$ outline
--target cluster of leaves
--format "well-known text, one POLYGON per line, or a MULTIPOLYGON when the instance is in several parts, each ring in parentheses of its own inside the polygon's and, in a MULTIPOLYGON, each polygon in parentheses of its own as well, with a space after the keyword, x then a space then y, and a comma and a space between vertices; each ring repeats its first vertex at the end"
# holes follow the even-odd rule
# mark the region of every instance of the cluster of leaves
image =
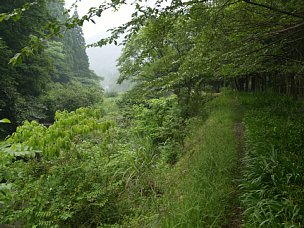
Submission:
POLYGON ((73 148, 73 143, 79 143, 83 137, 90 133, 94 135, 94 132, 99 130, 106 131, 108 130, 110 123, 106 122, 98 122, 102 115, 102 111, 98 109, 80 108, 75 111, 70 113, 66 111, 60 112, 56 112, 55 119, 55 123, 48 128, 34 121, 31 122, 25 121, 24 125, 20 126, 6 141, 12 145, 20 143, 32 147, 32 148, 42 150, 45 157, 59 156, 61 151, 68 151, 73 148))
POLYGON ((23 12, 27 11, 30 7, 37 4, 37 2, 34 2, 30 3, 25 3, 21 8, 17 8, 12 11, 13 12, 7 13, 0 13, 0 22, 10 20, 16 21, 20 20, 21 17, 23 12))
POLYGON ((261 94, 256 96, 248 95, 241 95, 240 99, 247 108, 246 116, 244 120, 246 130, 245 134, 246 150, 244 174, 244 179, 241 186, 243 191, 242 199, 245 207, 245 222, 246 226, 264 226, 271 227, 280 225, 286 227, 302 227, 304 223, 304 217, 303 178, 304 174, 303 169, 303 151, 304 141, 303 137, 304 121, 302 114, 303 110, 303 102, 296 102, 290 98, 280 96, 273 94, 261 94))
POLYGON ((68 225, 72 226, 81 224, 85 227, 94 225, 94 221, 100 224, 115 220, 108 215, 119 216, 115 209, 116 191, 121 182, 113 177, 113 172, 117 163, 115 158, 111 159, 112 164, 109 164, 110 155, 107 151, 107 144, 109 143, 110 129, 112 125, 109 121, 102 120, 103 112, 98 109, 81 108, 73 112, 57 112, 54 124, 48 128, 35 122, 26 122, 9 138, 5 142, 1 149, 1 182, 4 183, 1 190, 1 215, 0 220, 2 224, 20 222, 26 225, 49 226, 53 225, 62 226, 68 225))

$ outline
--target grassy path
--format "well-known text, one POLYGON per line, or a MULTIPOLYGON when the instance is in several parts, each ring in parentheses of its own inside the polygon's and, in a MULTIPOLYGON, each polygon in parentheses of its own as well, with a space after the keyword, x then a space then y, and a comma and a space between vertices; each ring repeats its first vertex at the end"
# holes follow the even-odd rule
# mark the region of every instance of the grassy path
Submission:
MULTIPOLYGON (((188 136, 185 142, 184 151, 185 155, 175 166, 168 169, 164 173, 162 183, 165 186, 164 193, 161 198, 155 198, 155 204, 151 202, 155 210, 153 213, 157 219, 151 224, 146 227, 228 227, 235 228, 242 227, 243 221, 241 204, 239 199, 240 195, 238 187, 242 168, 241 159, 244 155, 243 134, 244 129, 242 123, 243 112, 240 104, 237 99, 235 94, 224 94, 218 96, 208 103, 204 109, 207 114, 192 120, 187 130, 188 136)), ((117 107, 115 104, 115 98, 106 98, 104 107, 107 112, 117 116, 117 107)))
POLYGON ((230 207, 228 211, 228 220, 227 224, 223 225, 223 227, 232 228, 244 227, 243 209, 240 200, 241 194, 239 191, 238 185, 241 183, 242 174, 244 167, 243 161, 245 154, 244 131, 245 130, 242 121, 244 113, 243 108, 240 104, 236 97, 235 97, 233 101, 233 107, 236 113, 236 117, 234 123, 233 128, 237 144, 237 163, 235 167, 234 174, 234 179, 233 181, 235 190, 231 197, 230 202, 230 207))
POLYGON ((173 171, 169 181, 168 182, 169 186, 165 198, 167 207, 161 222, 161 227, 240 227, 242 223, 241 212, 239 205, 237 184, 235 181, 237 172, 239 173, 241 150, 242 146, 238 142, 242 136, 242 130, 239 126, 240 118, 239 105, 231 95, 224 94, 214 99, 207 108, 209 111, 209 117, 205 120, 198 119, 192 123, 191 132, 185 146, 186 154, 173 171))

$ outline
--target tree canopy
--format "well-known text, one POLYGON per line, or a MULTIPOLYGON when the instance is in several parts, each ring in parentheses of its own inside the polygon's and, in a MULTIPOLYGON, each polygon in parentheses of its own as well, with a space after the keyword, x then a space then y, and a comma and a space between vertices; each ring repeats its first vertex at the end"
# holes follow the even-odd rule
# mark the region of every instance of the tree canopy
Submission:
MULTIPOLYGON (((69 84, 80 96, 83 91, 77 83, 79 82, 86 87, 99 87, 97 75, 89 69, 89 65, 88 58, 85 52, 85 45, 82 30, 79 26, 66 31, 60 31, 66 36, 49 36, 57 30, 55 30, 56 24, 64 22, 70 18, 65 12, 64 5, 64 1, 59 0, 45 1, 29 1, 18 0, 14 1, 2 1, 0 5, 0 47, 1 51, 0 64, 1 95, 0 98, 0 116, 8 118, 11 120, 14 126, 21 124, 24 120, 37 120, 47 122, 51 121, 56 110, 49 106, 44 99, 46 93, 52 94, 51 90, 58 87, 55 83, 64 84, 69 84)), ((88 93, 81 104, 74 106, 78 107, 92 104, 88 93)), ((63 110, 65 109, 64 105, 59 104, 63 110)), ((97 92, 98 89, 91 90, 97 92)), ((101 87, 98 92, 101 93, 101 87)), ((68 96, 68 92, 64 95, 68 96)))
POLYGON ((133 0, 135 10, 130 21, 111 30, 111 35, 89 46, 100 46, 112 43, 124 46, 117 64, 120 74, 118 82, 131 81, 133 88, 124 94, 107 93, 104 100, 98 77, 89 67, 82 27, 85 21, 92 23, 107 10, 115 10, 130 2, 125 0, 100 1, 100 6, 91 8, 86 15, 79 17, 77 10, 78 0, 68 9, 64 9, 64 0, 3 0, 0 6, 0 225, 9 226, 42 227, 270 227, 303 227, 304 221, 304 136, 303 99, 293 99, 304 95, 303 65, 304 5, 301 0, 173 0, 169 2, 165 0, 133 0))

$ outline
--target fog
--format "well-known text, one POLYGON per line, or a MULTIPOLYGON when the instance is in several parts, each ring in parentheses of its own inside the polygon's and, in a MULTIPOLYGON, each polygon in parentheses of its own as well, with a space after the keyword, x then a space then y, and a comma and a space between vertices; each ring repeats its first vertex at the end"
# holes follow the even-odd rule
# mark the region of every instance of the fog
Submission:
MULTIPOLYGON (((105 90, 120 90, 119 85, 115 85, 119 75, 118 70, 116 66, 116 61, 120 55, 122 47, 113 45, 107 45, 103 47, 91 48, 87 48, 87 53, 89 58, 90 64, 90 68, 98 75, 104 78, 104 79, 101 83, 105 90)), ((102 37, 107 36, 104 32, 93 37, 86 39, 87 44, 93 43, 97 41, 102 37)))
MULTIPOLYGON (((89 58, 91 70, 95 71, 96 74, 104 78, 102 85, 105 90, 121 90, 120 86, 116 85, 116 82, 119 75, 116 65, 116 61, 120 55, 122 47, 113 45, 107 45, 107 46, 95 48, 87 48, 87 53, 89 58)), ((85 22, 82 28, 86 42, 86 44, 91 44, 97 41, 110 35, 110 34, 107 30, 121 25, 127 22, 131 19, 131 15, 134 10, 134 6, 129 4, 123 6, 116 12, 110 10, 106 11, 99 17, 94 17, 95 24, 90 22, 85 22)), ((104 1, 98 0, 83 0, 78 3, 77 11, 80 17, 86 14, 91 7, 95 7, 104 1)), ((66 0, 66 8, 69 8, 76 0, 66 0)))

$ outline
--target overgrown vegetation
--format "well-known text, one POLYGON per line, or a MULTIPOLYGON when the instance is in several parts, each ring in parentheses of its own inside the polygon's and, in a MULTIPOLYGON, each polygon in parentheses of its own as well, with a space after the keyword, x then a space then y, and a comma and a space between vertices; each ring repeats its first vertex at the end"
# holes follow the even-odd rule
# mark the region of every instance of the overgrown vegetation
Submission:
POLYGON ((249 227, 261 226, 270 227, 280 226, 285 227, 302 227, 304 223, 303 192, 304 187, 303 174, 303 154, 304 142, 303 135, 304 131, 303 120, 303 102, 294 100, 292 98, 269 93, 271 94, 240 95, 240 99, 247 110, 244 120, 246 128, 245 140, 247 153, 244 159, 245 170, 244 171, 244 178, 241 185, 243 193, 242 198, 245 208, 245 224, 249 227))
POLYGON ((135 118, 122 117, 104 116, 102 110, 87 108, 82 108, 70 113, 66 111, 56 113, 54 124, 47 128, 36 122, 27 122, 22 126, 8 139, 2 147, 1 156, 2 161, 1 165, 2 175, 1 215, 0 222, 9 224, 18 222, 28 226, 36 225, 41 226, 72 226, 76 225, 81 227, 128 223, 128 216, 132 221, 137 212, 144 216, 144 202, 156 198, 157 191, 161 191, 157 185, 157 173, 162 174, 162 167, 169 166, 181 154, 171 149, 177 148, 181 141, 182 129, 178 130, 179 114, 175 96, 164 99, 155 99, 148 102, 150 106, 134 105, 127 113, 135 118), (148 130, 144 133, 144 129, 148 130))
MULTIPOLYGON (((89 227, 115 225, 138 227, 158 226, 163 227, 186 226, 219 226, 230 223, 234 212, 230 205, 235 203, 237 194, 235 171, 241 168, 244 177, 236 182, 240 183, 246 227, 267 226, 301 227, 303 223, 302 200, 303 191, 301 150, 303 142, 302 135, 302 122, 299 116, 303 107, 302 102, 295 102, 290 98, 272 94, 257 95, 251 94, 235 94, 226 92, 203 106, 199 115, 184 123, 175 97, 148 100, 144 103, 129 105, 122 114, 112 100, 107 104, 106 113, 100 109, 83 108, 70 113, 65 111, 56 113, 55 123, 48 128, 35 122, 27 122, 21 127, 1 146, 1 222, 9 224, 19 223, 29 226, 70 226, 89 227), (237 141, 233 127, 241 109, 244 110, 245 139, 246 151, 242 167, 238 167, 237 141)), ((200 99, 211 100, 205 96, 200 99)))
POLYGON ((74 112, 57 112, 54 124, 48 128, 35 122, 27 122, 16 131, 3 145, 1 154, 2 164, 2 190, 1 223, 19 223, 29 226, 72 226, 76 225, 82 227, 102 225, 145 226, 158 225, 169 227, 176 225, 186 226, 190 224, 200 226, 221 224, 225 219, 227 205, 233 186, 231 175, 236 162, 235 156, 236 152, 232 126, 234 113, 229 107, 233 99, 227 96, 218 98, 207 107, 209 113, 191 120, 185 131, 175 95, 167 98, 146 100, 145 104, 135 104, 125 110, 125 116, 118 118, 119 114, 109 116, 103 115, 101 109, 79 109, 74 112), (184 142, 184 134, 189 138, 184 142), (204 127, 197 129, 200 124, 204 127))
POLYGON ((0 4, 0 130, 3 135, 14 131, 0 145, 0 225, 18 225, 26 227, 219 227, 223 226, 268 227, 304 227, 303 175, 304 122, 303 111, 303 50, 304 3, 299 0, 290 1, 256 0, 172 1, 169 5, 158 0, 154 7, 146 5, 146 1, 134 1, 135 10, 129 23, 112 30, 111 37, 101 40, 95 45, 116 44, 120 33, 125 35, 123 51, 118 61, 119 83, 126 81, 132 83, 132 89, 124 94, 108 93, 103 96, 98 77, 90 70, 81 27, 86 20, 94 23, 93 17, 100 17, 105 10, 116 9, 126 1, 109 1, 89 10, 88 14, 80 18, 77 12, 77 2, 66 11, 62 0, 3 0, 0 4), (241 148, 243 137, 235 137, 234 124, 242 120, 245 128, 244 148, 241 148), (247 94, 226 90, 226 86, 247 94), (269 89, 273 93, 261 93, 269 89), (73 17, 68 15, 74 10, 73 17))
POLYGON ((233 96, 226 95, 215 99, 204 108, 208 111, 208 118, 200 116, 191 120, 187 130, 187 138, 185 141, 185 155, 172 170, 168 170, 166 189, 161 207, 162 211, 160 215, 159 227, 219 227, 225 224, 229 224, 229 214, 234 212, 229 209, 232 200, 237 200, 232 198, 237 190, 234 180, 234 171, 237 167, 237 145, 233 127, 236 116, 236 104, 233 96))

